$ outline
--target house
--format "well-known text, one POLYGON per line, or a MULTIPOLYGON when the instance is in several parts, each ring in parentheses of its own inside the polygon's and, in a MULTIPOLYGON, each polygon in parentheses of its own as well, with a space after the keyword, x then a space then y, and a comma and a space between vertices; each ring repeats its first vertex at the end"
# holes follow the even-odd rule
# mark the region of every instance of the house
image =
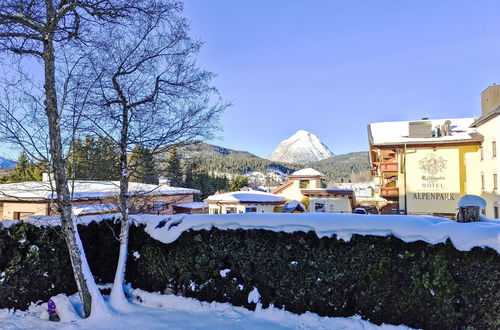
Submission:
POLYGON ((375 123, 368 125, 368 133, 370 148, 370 159, 372 166, 372 171, 379 194, 386 202, 381 209, 382 213, 400 213, 416 215, 430 215, 452 217, 456 214, 457 203, 461 196, 466 193, 467 180, 466 175, 468 168, 467 155, 478 151, 483 141, 483 136, 470 127, 475 118, 459 118, 430 120, 425 118, 417 121, 404 121, 375 123))
POLYGON ((288 201, 298 201, 305 205, 309 212, 351 213, 355 206, 356 202, 355 196, 352 189, 333 189, 325 188, 325 175, 322 173, 312 168, 305 168, 295 172, 288 176, 288 180, 282 185, 271 191, 272 194, 283 197, 288 201))
POLYGON ((203 202, 192 202, 190 203, 186 203, 176 204, 172 206, 174 214, 208 214, 209 210, 209 205, 203 202))
MULTIPOLYGON (((32 215, 54 215, 58 214, 55 202, 56 195, 53 185, 50 181, 34 181, 17 183, 0 184, 0 220, 8 219, 23 220, 32 215)), ((200 194, 199 190, 158 185, 129 182, 130 208, 131 213, 173 214, 172 204, 193 203, 193 194, 200 194)), ((85 181, 75 180, 68 183, 71 195, 74 215, 82 215, 112 213, 118 213, 118 205, 119 181, 85 181)))
POLYGON ((209 214, 224 214, 239 213, 262 212, 274 212, 276 208, 281 208, 285 203, 286 198, 268 193, 257 191, 237 191, 209 196, 204 202, 209 205, 209 214))
POLYGON ((486 200, 487 204, 485 210, 485 216, 492 218, 500 218, 500 194, 499 189, 500 161, 500 150, 498 145, 500 142, 500 85, 494 85, 488 87, 481 95, 481 99, 482 115, 473 122, 471 127, 484 137, 478 153, 468 155, 467 162, 468 166, 467 177, 467 193, 480 196, 486 200))

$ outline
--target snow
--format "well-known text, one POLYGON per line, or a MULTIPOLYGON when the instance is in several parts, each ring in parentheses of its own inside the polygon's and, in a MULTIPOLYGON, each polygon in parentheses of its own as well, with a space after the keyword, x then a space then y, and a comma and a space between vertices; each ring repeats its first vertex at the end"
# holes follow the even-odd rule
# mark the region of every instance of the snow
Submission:
POLYGON ((239 229, 261 229, 286 233, 314 231, 318 237, 331 237, 335 235, 345 241, 349 241, 354 234, 362 235, 387 236, 392 235, 406 242, 423 241, 432 244, 444 243, 449 238, 457 250, 468 251, 475 247, 488 247, 500 252, 500 222, 482 222, 460 223, 443 218, 418 216, 394 215, 366 215, 331 213, 314 213, 292 214, 266 213, 248 213, 244 214, 212 215, 189 215, 164 217, 153 215, 133 215, 136 223, 142 223, 146 225, 145 231, 152 237, 166 244, 176 241, 183 232, 190 230, 209 230, 214 227, 222 230, 239 229), (158 228, 158 223, 167 220, 167 225, 158 228))
POLYGON ((77 313, 75 309, 71 303, 68 297, 64 294, 60 294, 49 298, 55 303, 56 307, 56 312, 61 322, 65 323, 74 322, 82 318, 77 313))
MULTIPOLYGON (((271 306, 264 309, 259 302, 255 311, 233 306, 227 303, 203 302, 190 298, 181 297, 173 295, 161 295, 157 293, 150 293, 139 289, 131 290, 132 301, 130 312, 114 313, 103 319, 78 319, 74 322, 68 323, 48 321, 47 303, 37 305, 33 304, 28 312, 0 309, 0 328, 4 330, 25 329, 171 329, 306 329, 411 329, 404 326, 383 325, 377 326, 363 319, 359 316, 343 317, 321 317, 317 314, 308 312, 298 315, 271 306)), ((81 303, 76 295, 68 297, 77 312, 81 309, 81 303)))
POLYGON ((474 206, 481 209, 485 209, 487 204, 485 200, 482 197, 474 195, 465 195, 460 198, 460 199, 458 203, 458 208, 474 206))
POLYGON ((256 303, 256 304, 260 302, 261 295, 256 287, 254 287, 252 291, 248 294, 248 299, 247 297, 248 303, 256 303))
POLYGON ((117 205, 113 204, 87 204, 83 205, 77 205, 73 206, 72 211, 73 209, 73 214, 77 216, 81 215, 98 213, 111 213, 119 211, 119 207, 117 205))
POLYGON ((232 270, 228 269, 225 269, 220 271, 220 276, 224 278, 228 275, 227 274, 232 270))
MULTIPOLYGON (((54 191, 53 185, 49 182, 30 181, 18 183, 0 184, 0 199, 55 199, 57 195, 54 191)), ((119 191, 119 181, 90 181, 76 180, 68 182, 68 186, 72 195, 72 200, 78 200, 101 199, 118 195, 119 191)), ((199 194, 200 190, 175 187, 164 185, 156 185, 133 182, 129 182, 129 193, 131 196, 138 195, 146 195, 151 196, 162 195, 199 194)))
POLYGON ((140 253, 138 251, 134 251, 134 253, 132 254, 136 260, 140 258, 140 253))
POLYGON ((369 124, 369 132, 371 139, 371 144, 376 145, 394 143, 430 142, 447 141, 454 141, 471 140, 472 136, 469 134, 477 131, 469 126, 474 122, 474 118, 457 118, 453 119, 438 119, 430 120, 432 129, 433 129, 438 125, 443 125, 446 120, 451 120, 451 135, 447 136, 427 138, 412 138, 408 137, 409 133, 409 125, 410 121, 405 121, 383 122, 369 124))
POLYGON ((173 206, 189 209, 201 209, 210 207, 207 204, 203 202, 192 202, 190 203, 176 204, 173 206))
POLYGON ((304 130, 299 130, 289 138, 281 142, 273 153, 267 157, 269 160, 274 161, 305 164, 320 160, 326 159, 333 156, 333 154, 326 145, 322 143, 316 135, 304 130))
POLYGON ((213 195, 208 197, 205 201, 210 203, 211 202, 233 202, 240 203, 238 202, 249 203, 264 203, 285 202, 286 198, 282 196, 278 196, 273 194, 257 191, 240 191, 234 192, 213 195))
POLYGON ((324 174, 312 168, 308 167, 303 169, 294 172, 290 175, 292 176, 309 177, 311 177, 325 176, 324 174))

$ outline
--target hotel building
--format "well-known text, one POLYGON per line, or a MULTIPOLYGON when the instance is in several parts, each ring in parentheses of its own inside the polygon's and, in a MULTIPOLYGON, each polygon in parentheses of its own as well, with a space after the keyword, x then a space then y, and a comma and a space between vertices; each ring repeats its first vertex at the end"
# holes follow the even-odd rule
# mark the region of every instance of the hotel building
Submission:
POLYGON ((460 197, 466 194, 473 194, 484 197, 488 203, 485 213, 487 217, 498 218, 498 207, 500 202, 497 174, 500 169, 496 143, 500 132, 500 86, 490 86, 482 94, 482 116, 478 118, 463 118, 432 120, 426 119, 413 121, 373 123, 367 126, 370 148, 370 159, 372 166, 372 171, 380 196, 385 202, 380 206, 383 213, 419 214, 454 217, 457 212, 457 204, 460 197))

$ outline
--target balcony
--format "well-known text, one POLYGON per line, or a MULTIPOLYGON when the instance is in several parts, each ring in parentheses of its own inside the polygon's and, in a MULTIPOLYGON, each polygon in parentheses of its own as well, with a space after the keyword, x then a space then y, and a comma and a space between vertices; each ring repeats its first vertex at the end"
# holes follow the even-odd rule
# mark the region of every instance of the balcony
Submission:
POLYGON ((398 163, 396 162, 392 162, 390 163, 381 163, 379 167, 381 172, 398 172, 398 163))
POLYGON ((399 188, 395 187, 381 187, 380 190, 380 196, 383 197, 398 197, 399 195, 399 188))

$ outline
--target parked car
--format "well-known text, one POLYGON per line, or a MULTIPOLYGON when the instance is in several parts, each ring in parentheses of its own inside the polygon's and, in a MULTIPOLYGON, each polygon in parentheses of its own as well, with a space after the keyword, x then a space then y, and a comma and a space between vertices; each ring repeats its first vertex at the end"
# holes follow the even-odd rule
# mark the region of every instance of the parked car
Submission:
POLYGON ((364 215, 368 214, 366 210, 363 208, 355 208, 353 212, 353 214, 366 214, 364 215))

